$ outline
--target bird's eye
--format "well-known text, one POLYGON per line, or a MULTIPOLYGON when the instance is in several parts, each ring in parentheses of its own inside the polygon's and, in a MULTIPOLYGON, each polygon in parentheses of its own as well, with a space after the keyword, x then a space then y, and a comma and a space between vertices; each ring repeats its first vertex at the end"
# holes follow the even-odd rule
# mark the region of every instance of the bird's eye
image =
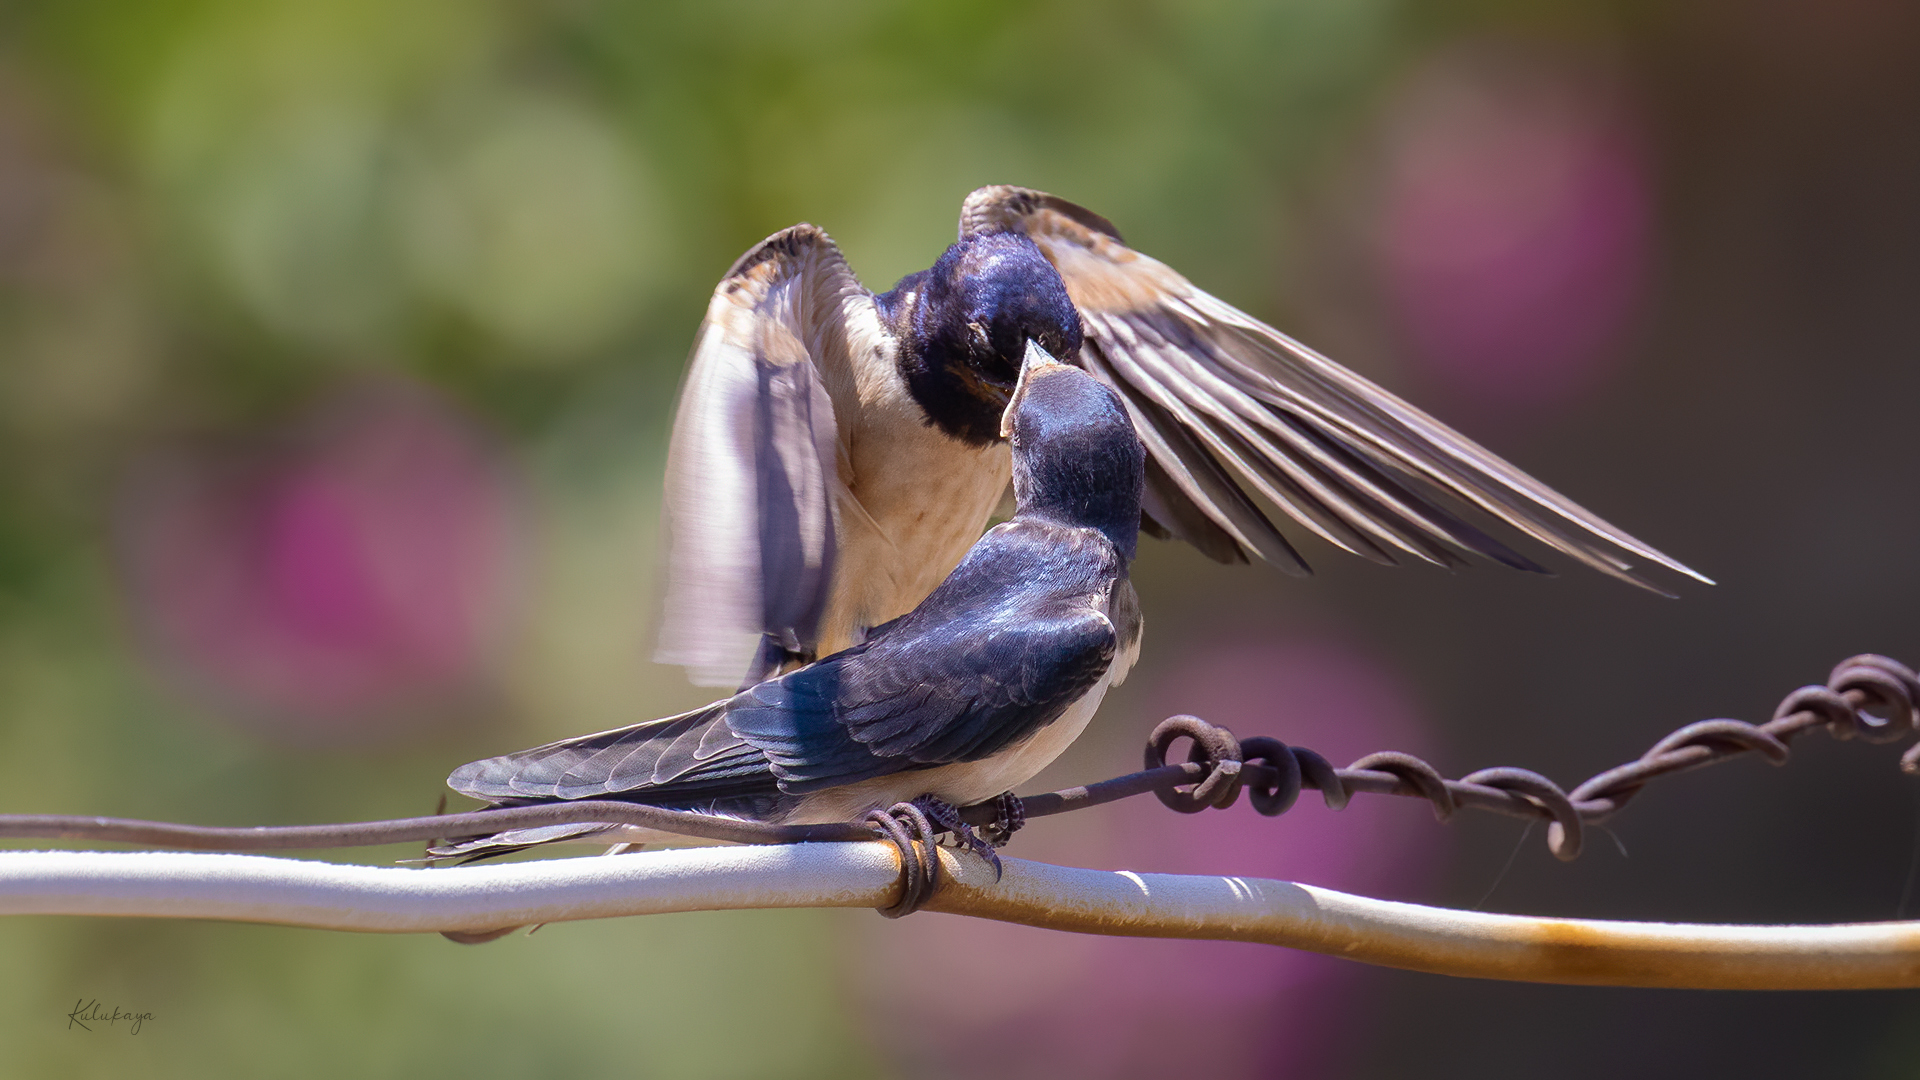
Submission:
POLYGON ((991 346, 990 336, 986 327, 978 322, 969 322, 967 325, 972 344, 981 351, 988 351, 991 346))

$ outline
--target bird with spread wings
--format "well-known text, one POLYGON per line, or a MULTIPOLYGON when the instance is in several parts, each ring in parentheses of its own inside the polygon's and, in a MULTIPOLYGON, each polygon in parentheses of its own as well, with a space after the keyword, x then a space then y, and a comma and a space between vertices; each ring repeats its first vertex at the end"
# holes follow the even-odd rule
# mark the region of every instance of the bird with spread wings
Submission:
POLYGON ((749 683, 852 645, 925 599, 982 533, 1008 484, 1010 458, 997 429, 1029 342, 1091 374, 1117 392, 1148 452, 1141 529, 1157 537, 1183 540, 1219 562, 1259 561, 1302 575, 1309 566, 1260 505, 1260 499, 1332 545, 1375 562, 1465 566, 1467 554, 1535 573, 1545 569, 1467 519, 1489 518, 1580 564, 1661 593, 1633 570, 1637 559, 1704 581, 1708 579, 1598 517, 1407 402, 1201 289, 1164 264, 1129 247, 1105 217, 1033 189, 995 185, 974 191, 963 203, 958 240, 931 266, 878 295, 863 287, 826 233, 804 223, 775 234, 742 256, 717 287, 691 357, 671 437, 665 493, 669 547, 666 609, 657 657, 706 684, 749 683))

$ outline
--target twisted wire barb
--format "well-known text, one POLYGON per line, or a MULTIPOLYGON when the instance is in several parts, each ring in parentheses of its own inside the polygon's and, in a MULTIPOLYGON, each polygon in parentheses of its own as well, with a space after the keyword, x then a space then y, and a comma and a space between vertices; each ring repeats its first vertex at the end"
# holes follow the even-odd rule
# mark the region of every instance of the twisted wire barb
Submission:
MULTIPOLYGON (((1441 821, 1463 806, 1549 822, 1547 841, 1555 856, 1570 861, 1581 852, 1584 825, 1607 820, 1652 780, 1756 752, 1777 766, 1788 759, 1793 738, 1820 727, 1836 738, 1882 743, 1904 740, 1920 723, 1920 675, 1888 657, 1865 653, 1841 662, 1824 685, 1805 686, 1789 693, 1766 724, 1718 718, 1689 724, 1664 737, 1639 759, 1597 774, 1568 792, 1537 772, 1509 767, 1483 769, 1453 781, 1419 758, 1395 751, 1370 754, 1339 770, 1318 753, 1265 737, 1237 740, 1228 729, 1185 715, 1164 720, 1148 739, 1144 770, 1099 783, 1027 797, 1019 802, 1027 818, 1068 812, 1152 791, 1170 808, 1184 813, 1231 806, 1244 788, 1255 811, 1271 817, 1291 809, 1303 789, 1319 790, 1327 807, 1338 811, 1360 792, 1427 799, 1441 821), (1185 763, 1167 764, 1167 751, 1183 737, 1192 743, 1185 763)), ((930 895, 937 871, 927 866, 929 851, 878 820, 809 826, 775 826, 610 800, 579 801, 416 818, 317 826, 222 828, 88 816, 0 815, 0 838, 50 838, 131 843, 196 850, 257 851, 352 847, 425 840, 445 842, 520 828, 577 823, 631 824, 686 835, 744 843, 797 843, 883 838, 901 847, 912 896, 930 895)), ((975 825, 991 824, 1002 809, 990 802, 961 809, 962 820, 975 825)), ((1920 776, 1920 743, 1901 756, 1902 771, 1920 776)))
MULTIPOLYGON (((1273 817, 1291 808, 1303 788, 1319 789, 1328 808, 1341 810, 1357 792, 1425 798, 1442 822, 1463 806, 1549 822, 1547 845, 1559 859, 1572 861, 1582 850, 1584 825, 1602 822, 1620 810, 1650 781, 1756 752, 1775 766, 1787 762, 1793 738, 1820 727, 1837 739, 1884 743, 1904 740, 1920 723, 1920 675, 1885 656, 1863 653, 1835 666, 1826 685, 1803 686, 1784 697, 1770 721, 1757 725, 1727 718, 1690 723, 1666 736, 1636 760, 1599 773, 1568 792, 1540 773, 1513 767, 1487 768, 1452 781, 1417 756, 1396 752, 1373 753, 1336 770, 1319 753, 1262 736, 1236 741, 1229 730, 1188 715, 1163 720, 1148 739, 1145 771, 1099 785, 1027 798, 1027 816, 1042 816, 1151 789, 1167 807, 1184 814, 1231 806, 1244 787, 1256 812, 1273 817), (1165 765, 1166 751, 1182 737, 1192 742, 1185 765, 1165 765)), ((1902 771, 1920 776, 1919 742, 1902 754, 1902 771)))

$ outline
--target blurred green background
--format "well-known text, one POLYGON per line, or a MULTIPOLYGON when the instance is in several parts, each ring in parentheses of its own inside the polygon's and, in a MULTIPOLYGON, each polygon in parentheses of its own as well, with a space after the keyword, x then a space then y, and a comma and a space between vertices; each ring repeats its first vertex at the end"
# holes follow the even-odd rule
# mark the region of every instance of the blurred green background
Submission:
MULTIPOLYGON (((1854 651, 1920 661, 1912 425, 1920 352, 1920 15, 1902 0, 1051 3, 148 0, 4 0, 0 42, 0 809, 260 825, 428 813, 450 768, 472 758, 682 709, 707 699, 651 654, 659 477, 675 384, 714 281, 751 242, 800 219, 828 228, 871 287, 927 265, 951 239, 961 197, 981 183, 1024 183, 1089 205, 1198 284, 1416 399, 1601 514, 1721 581, 1666 602, 1593 577, 1383 570, 1303 541, 1320 575, 1304 582, 1149 542, 1136 570, 1149 624, 1144 665, 1039 789, 1126 770, 1158 716, 1189 711, 1347 759, 1389 746, 1427 754, 1449 773, 1518 764, 1570 781, 1630 757, 1686 720, 1762 712, 1854 651)), ((1183 1075, 1250 1077, 1553 1074, 1920 1076, 1920 996, 1652 993, 1462 983, 1226 944, 1098 941, 933 917, 790 911, 555 925, 487 946, 246 926, 22 918, 0 924, 0 1071, 9 1076, 661 1075, 678 1077, 1183 1075), (156 1015, 141 1031, 67 1029, 76 998, 156 1015)), ((1435 824, 1418 804, 1184 818, 1134 806, 1033 825, 1013 853, 1088 865, 1263 874, 1453 906, 1605 917, 1822 922, 1914 915, 1920 795, 1886 750, 1810 738, 1785 772, 1743 763, 1652 789, 1569 866, 1504 819, 1435 824)))

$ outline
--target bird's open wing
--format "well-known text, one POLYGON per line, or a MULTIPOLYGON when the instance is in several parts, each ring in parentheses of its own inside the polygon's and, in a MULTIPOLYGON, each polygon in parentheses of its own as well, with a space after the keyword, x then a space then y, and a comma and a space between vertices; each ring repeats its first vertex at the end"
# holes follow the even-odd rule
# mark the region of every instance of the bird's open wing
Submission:
POLYGON ((693 680, 704 685, 736 685, 765 633, 795 650, 811 647, 828 600, 834 557, 836 497, 842 483, 840 447, 828 385, 852 378, 855 350, 875 346, 848 324, 873 325, 873 302, 824 231, 801 224, 771 236, 741 258, 718 285, 698 337, 678 406, 669 450, 665 490, 669 542, 667 594, 657 660, 687 667, 693 680))
POLYGON ((1169 267, 1126 246, 1107 220, 1070 202, 1028 189, 998 186, 974 191, 962 208, 961 235, 1017 230, 1030 236, 1059 271, 1084 323, 1083 367, 1119 391, 1150 454, 1146 508, 1149 530, 1187 540, 1217 559, 1240 561, 1252 554, 1289 571, 1306 572, 1305 564, 1244 491, 1244 483, 1332 544, 1383 563, 1406 557, 1450 566, 1461 561, 1452 549, 1473 552, 1525 570, 1541 567, 1424 497, 1421 486, 1439 490, 1604 573, 1662 592, 1630 571, 1632 555, 1704 581, 1699 574, 1616 528, 1389 392, 1192 285, 1169 267))
POLYGON ((1004 750, 1060 716, 1094 686, 1112 663, 1118 645, 1116 629, 1105 615, 1058 587, 1062 556, 1076 555, 1049 533, 1067 531, 1029 524, 999 526, 980 542, 960 569, 918 609, 855 648, 743 691, 728 706, 727 723, 737 734, 767 754, 785 792, 800 794, 908 769, 979 760, 1004 750))

